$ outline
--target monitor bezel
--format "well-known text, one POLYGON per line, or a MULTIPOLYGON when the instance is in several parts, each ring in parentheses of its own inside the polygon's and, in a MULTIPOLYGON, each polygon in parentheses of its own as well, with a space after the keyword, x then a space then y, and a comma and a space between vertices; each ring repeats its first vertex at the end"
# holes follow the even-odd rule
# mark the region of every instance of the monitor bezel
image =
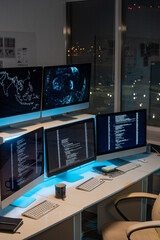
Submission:
MULTIPOLYGON (((44 181, 44 172, 43 174, 34 180, 30 183, 25 186, 21 189, 17 191, 10 196, 3 200, 1 200, 0 205, 1 209, 3 209, 10 205, 11 204, 16 200, 28 192, 39 184, 44 181)), ((0 193, 1 195, 1 191, 0 193)))
POLYGON ((61 173, 65 173, 67 171, 75 168, 79 166, 81 166, 92 161, 96 160, 96 153, 95 130, 95 118, 93 117, 90 118, 82 120, 79 120, 75 122, 69 123, 54 127, 46 129, 45 130, 45 151, 46 167, 46 171, 47 177, 51 177, 61 173), (47 141, 46 137, 47 133, 51 131, 55 131, 59 129, 65 128, 69 128, 70 126, 77 125, 79 123, 83 123, 87 121, 92 121, 93 123, 93 132, 94 152, 94 156, 86 160, 80 161, 77 163, 71 164, 73 165, 65 166, 65 167, 50 171, 49 167, 48 154, 46 148, 47 150, 47 141))
MULTIPOLYGON (((43 157, 42 174, 36 178, 20 188, 21 189, 17 190, 9 196, 2 200, 1 195, 2 192, 1 185, 0 183, 0 205, 1 209, 3 209, 11 204, 16 200, 22 196, 42 182, 43 182, 44 178, 44 132, 43 127, 41 127, 32 131, 19 136, 20 137, 24 137, 24 135, 29 135, 27 134, 33 133, 37 131, 41 131, 42 128, 42 141, 43 157)), ((12 139, 8 141, 15 141, 15 139, 12 139)), ((16 140, 18 138, 17 136, 16 140)), ((5 143, 6 142, 2 143, 5 144, 5 143)))
POLYGON ((43 77, 42 97, 42 111, 41 116, 42 118, 46 117, 50 117, 63 114, 68 113, 75 111, 77 111, 89 108, 90 91, 91 75, 91 63, 84 63, 80 64, 70 64, 62 65, 48 66, 44 66, 43 77), (88 93, 87 100, 79 102, 72 103, 63 105, 61 105, 49 108, 50 109, 44 109, 44 100, 45 102, 44 95, 45 75, 45 72, 49 69, 55 69, 69 67, 84 66, 88 66, 89 70, 88 90, 88 93))
POLYGON ((146 109, 137 109, 139 110, 124 111, 120 112, 116 112, 104 114, 98 115, 96 117, 96 127, 97 145, 96 143, 97 149, 96 148, 97 154, 97 160, 98 162, 102 161, 109 160, 117 158, 124 157, 137 154, 140 153, 142 153, 146 151, 147 143, 146 137, 147 135, 147 128, 146 121, 147 123, 146 115, 147 117, 146 109), (145 140, 144 144, 143 144, 136 146, 120 149, 119 149, 112 151, 100 152, 98 146, 99 137, 98 130, 98 118, 111 116, 127 114, 131 113, 135 113, 133 112, 144 112, 145 117, 144 122, 145 127, 144 130, 145 131, 144 134, 145 140))
POLYGON ((27 112, 24 111, 23 113, 15 113, 15 114, 3 117, 0 117, 0 128, 4 128, 3 127, 15 125, 18 126, 18 124, 20 124, 24 122, 33 120, 38 119, 41 117, 41 113, 42 97, 43 72, 43 67, 41 66, 34 66, 30 67, 15 67, 1 68, 0 71, 11 70, 19 70, 19 69, 23 71, 24 68, 24 70, 31 69, 37 69, 41 70, 41 79, 39 80, 40 82, 40 93, 39 106, 39 110, 27 112))

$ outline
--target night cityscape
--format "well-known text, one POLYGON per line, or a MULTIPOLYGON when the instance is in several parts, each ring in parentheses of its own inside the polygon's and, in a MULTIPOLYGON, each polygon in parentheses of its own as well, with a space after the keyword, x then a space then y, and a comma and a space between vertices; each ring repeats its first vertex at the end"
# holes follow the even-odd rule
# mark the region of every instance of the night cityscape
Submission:
MULTIPOLYGON (((160 39, 159 32, 157 32, 157 26, 151 27, 151 25, 146 27, 145 25, 151 17, 155 24, 159 20, 160 2, 156 1, 126 1, 125 10, 126 31, 123 37, 122 56, 122 67, 121 72, 122 76, 122 106, 124 110, 139 108, 146 108, 148 113, 148 119, 151 124, 158 124, 160 117, 159 109, 160 103, 160 72, 159 68, 160 56, 160 39), (155 16, 153 19, 153 12, 155 16), (145 19, 142 22, 141 19, 145 19)), ((115 79, 114 75, 115 53, 115 44, 114 33, 110 31, 108 35, 105 32, 102 36, 102 30, 104 29, 104 25, 102 25, 102 19, 97 20, 101 22, 95 24, 99 26, 99 28, 96 27, 94 34, 92 27, 87 36, 82 32, 86 33, 85 29, 84 20, 79 20, 82 13, 79 13, 79 18, 76 18, 74 23, 71 28, 72 34, 71 44, 67 49, 68 62, 73 63, 92 62, 92 74, 90 96, 90 107, 89 111, 95 114, 109 112, 113 111, 114 107, 114 85, 115 79), (79 28, 74 27, 78 24, 79 28)), ((87 4, 85 4, 83 14, 85 20, 87 18, 88 8, 87 4)), ((110 19, 112 24, 112 8, 110 5, 111 12, 106 20, 103 15, 103 21, 110 19)), ((89 18, 86 28, 93 22, 95 23, 95 20, 89 18)), ((97 11, 103 12, 102 6, 97 4, 97 11)), ((76 8, 76 4, 74 5, 74 12, 76 8)))

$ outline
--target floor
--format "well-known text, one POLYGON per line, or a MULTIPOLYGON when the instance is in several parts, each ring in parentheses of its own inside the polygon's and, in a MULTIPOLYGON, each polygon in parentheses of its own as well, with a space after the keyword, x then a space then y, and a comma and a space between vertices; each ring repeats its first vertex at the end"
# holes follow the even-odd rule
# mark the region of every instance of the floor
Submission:
POLYGON ((82 231, 83 233, 82 240, 102 240, 102 238, 100 234, 98 234, 97 227, 97 216, 96 214, 85 211, 84 211, 82 215, 82 231))

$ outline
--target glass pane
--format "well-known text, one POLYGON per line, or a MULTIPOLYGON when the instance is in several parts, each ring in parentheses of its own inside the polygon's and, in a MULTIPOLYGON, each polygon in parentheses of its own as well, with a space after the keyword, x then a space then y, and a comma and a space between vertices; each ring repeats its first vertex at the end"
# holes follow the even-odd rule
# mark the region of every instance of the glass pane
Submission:
POLYGON ((114 0, 92 0, 90 1, 69 2, 67 5, 67 63, 92 63, 92 74, 90 94, 90 106, 88 112, 93 114, 110 112, 114 112, 114 0))
POLYGON ((160 126, 160 60, 160 33, 159 29, 160 15, 160 0, 133 0, 135 1, 127 0, 123 0, 123 17, 124 25, 126 25, 126 31, 124 35, 123 41, 122 74, 122 109, 126 110, 142 108, 146 108, 148 113, 148 124, 151 125, 160 126))

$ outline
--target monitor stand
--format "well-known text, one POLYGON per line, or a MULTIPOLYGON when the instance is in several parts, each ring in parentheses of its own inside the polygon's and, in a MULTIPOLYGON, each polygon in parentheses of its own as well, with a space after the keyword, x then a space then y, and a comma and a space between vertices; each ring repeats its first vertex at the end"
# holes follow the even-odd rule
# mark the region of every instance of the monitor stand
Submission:
POLYGON ((65 114, 58 115, 54 116, 51 117, 52 120, 58 120, 64 122, 66 122, 69 121, 67 122, 72 121, 76 119, 78 119, 74 116, 73 116, 70 114, 65 113, 65 114))
POLYGON ((10 204, 13 206, 18 207, 25 208, 35 201, 37 199, 32 197, 26 196, 22 196, 10 204))
POLYGON ((57 174, 57 178, 62 180, 63 181, 69 182, 73 182, 83 179, 84 177, 76 173, 70 172, 64 172, 66 173, 62 173, 58 175, 57 174))

